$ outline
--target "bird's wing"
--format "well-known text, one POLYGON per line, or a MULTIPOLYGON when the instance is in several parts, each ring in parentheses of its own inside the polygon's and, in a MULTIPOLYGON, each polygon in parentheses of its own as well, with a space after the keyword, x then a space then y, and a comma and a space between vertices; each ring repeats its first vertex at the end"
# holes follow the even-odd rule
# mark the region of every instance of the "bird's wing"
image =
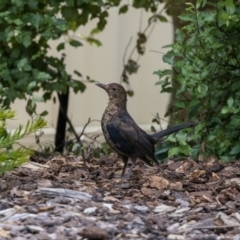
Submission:
POLYGON ((134 143, 138 138, 138 134, 135 128, 134 127, 133 120, 123 113, 123 114, 119 112, 118 113, 114 115, 112 119, 107 124, 107 130, 112 142, 116 145, 116 150, 118 150, 125 155, 129 156, 134 154, 135 149, 134 148, 134 143))
POLYGON ((118 144, 121 149, 122 152, 126 152, 129 154, 140 155, 137 157, 141 158, 141 156, 148 157, 143 159, 141 160, 143 160, 151 166, 151 162, 147 159, 150 159, 154 161, 156 161, 154 155, 154 147, 152 143, 151 142, 151 137, 140 128, 139 128, 135 122, 128 113, 124 111, 120 111, 115 115, 107 126, 110 138, 112 134, 112 141, 115 141, 115 144, 118 144))
POLYGON ((114 116, 112 120, 113 126, 117 129, 118 129, 121 135, 127 142, 132 143, 138 140, 139 136, 137 126, 133 119, 131 117, 127 112, 120 112, 114 116))

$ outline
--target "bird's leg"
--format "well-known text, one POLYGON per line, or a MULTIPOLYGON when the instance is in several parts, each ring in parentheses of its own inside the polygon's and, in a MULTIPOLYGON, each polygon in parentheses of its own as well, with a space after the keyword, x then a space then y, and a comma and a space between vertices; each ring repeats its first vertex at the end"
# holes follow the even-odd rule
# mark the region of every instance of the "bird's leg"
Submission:
POLYGON ((137 158, 132 158, 132 163, 129 169, 126 179, 128 180, 130 177, 133 169, 135 165, 136 159, 137 158))
POLYGON ((128 157, 124 156, 122 156, 122 158, 124 165, 121 176, 122 181, 124 179, 125 171, 127 167, 128 161, 128 157))

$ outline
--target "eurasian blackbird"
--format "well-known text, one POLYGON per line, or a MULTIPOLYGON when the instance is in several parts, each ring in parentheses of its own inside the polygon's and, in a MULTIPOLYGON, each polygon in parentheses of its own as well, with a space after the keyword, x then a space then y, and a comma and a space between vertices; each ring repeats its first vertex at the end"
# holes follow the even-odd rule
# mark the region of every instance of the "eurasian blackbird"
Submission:
POLYGON ((182 129, 194 126, 197 124, 193 122, 187 122, 150 135, 148 134, 140 128, 129 114, 126 107, 127 99, 127 95, 125 89, 121 85, 116 83, 104 84, 98 83, 96 85, 104 89, 108 94, 109 98, 109 102, 107 107, 104 112, 102 117, 101 124, 104 136, 107 142, 113 150, 117 152, 122 158, 124 165, 121 176, 123 180, 128 162, 128 159, 131 158, 132 164, 127 175, 127 179, 130 177, 131 173, 137 159, 138 158, 144 161, 148 165, 152 166, 154 161, 157 165, 159 164, 154 155, 155 151, 154 145, 160 141, 162 137, 166 136, 172 133, 174 133, 182 129))

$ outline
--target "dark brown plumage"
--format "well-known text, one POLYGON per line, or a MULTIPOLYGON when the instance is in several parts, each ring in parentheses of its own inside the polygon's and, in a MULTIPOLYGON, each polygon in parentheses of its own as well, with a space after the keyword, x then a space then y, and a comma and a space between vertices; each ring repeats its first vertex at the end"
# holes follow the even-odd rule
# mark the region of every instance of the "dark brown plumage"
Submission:
POLYGON ((109 98, 109 102, 107 108, 106 108, 101 121, 102 130, 105 137, 106 141, 114 151, 115 151, 121 156, 124 163, 122 174, 122 179, 124 176, 128 161, 128 158, 131 158, 132 163, 127 176, 128 179, 134 166, 137 158, 141 159, 147 164, 151 166, 154 161, 158 166, 158 163, 154 155, 155 150, 154 145, 163 137, 180 130, 186 128, 197 125, 193 122, 187 122, 167 129, 151 135, 148 134, 139 127, 132 118, 129 114, 126 107, 127 99, 127 95, 125 89, 120 85, 116 83, 111 83, 107 85, 99 83, 96 85, 104 89, 108 94, 109 98))

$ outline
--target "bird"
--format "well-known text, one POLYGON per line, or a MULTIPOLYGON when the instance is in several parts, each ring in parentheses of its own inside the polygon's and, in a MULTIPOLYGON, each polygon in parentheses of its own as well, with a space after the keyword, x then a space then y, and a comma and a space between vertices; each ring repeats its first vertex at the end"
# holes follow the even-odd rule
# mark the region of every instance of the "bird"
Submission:
POLYGON ((155 151, 155 144, 161 141, 161 138, 176 132, 182 129, 190 127, 197 125, 197 123, 191 121, 178 125, 169 128, 153 134, 147 134, 144 130, 139 127, 130 115, 127 110, 127 94, 123 86, 119 84, 115 83, 105 84, 100 83, 96 83, 97 86, 105 90, 109 97, 109 102, 103 114, 101 121, 101 125, 104 137, 109 146, 122 157, 123 164, 124 164, 121 176, 122 180, 124 179, 125 173, 128 163, 129 157, 132 161, 132 164, 129 169, 126 179, 128 179, 131 175, 133 167, 134 168, 136 160, 140 159, 150 166, 153 166, 153 163, 159 165, 159 164, 154 155, 155 151))

